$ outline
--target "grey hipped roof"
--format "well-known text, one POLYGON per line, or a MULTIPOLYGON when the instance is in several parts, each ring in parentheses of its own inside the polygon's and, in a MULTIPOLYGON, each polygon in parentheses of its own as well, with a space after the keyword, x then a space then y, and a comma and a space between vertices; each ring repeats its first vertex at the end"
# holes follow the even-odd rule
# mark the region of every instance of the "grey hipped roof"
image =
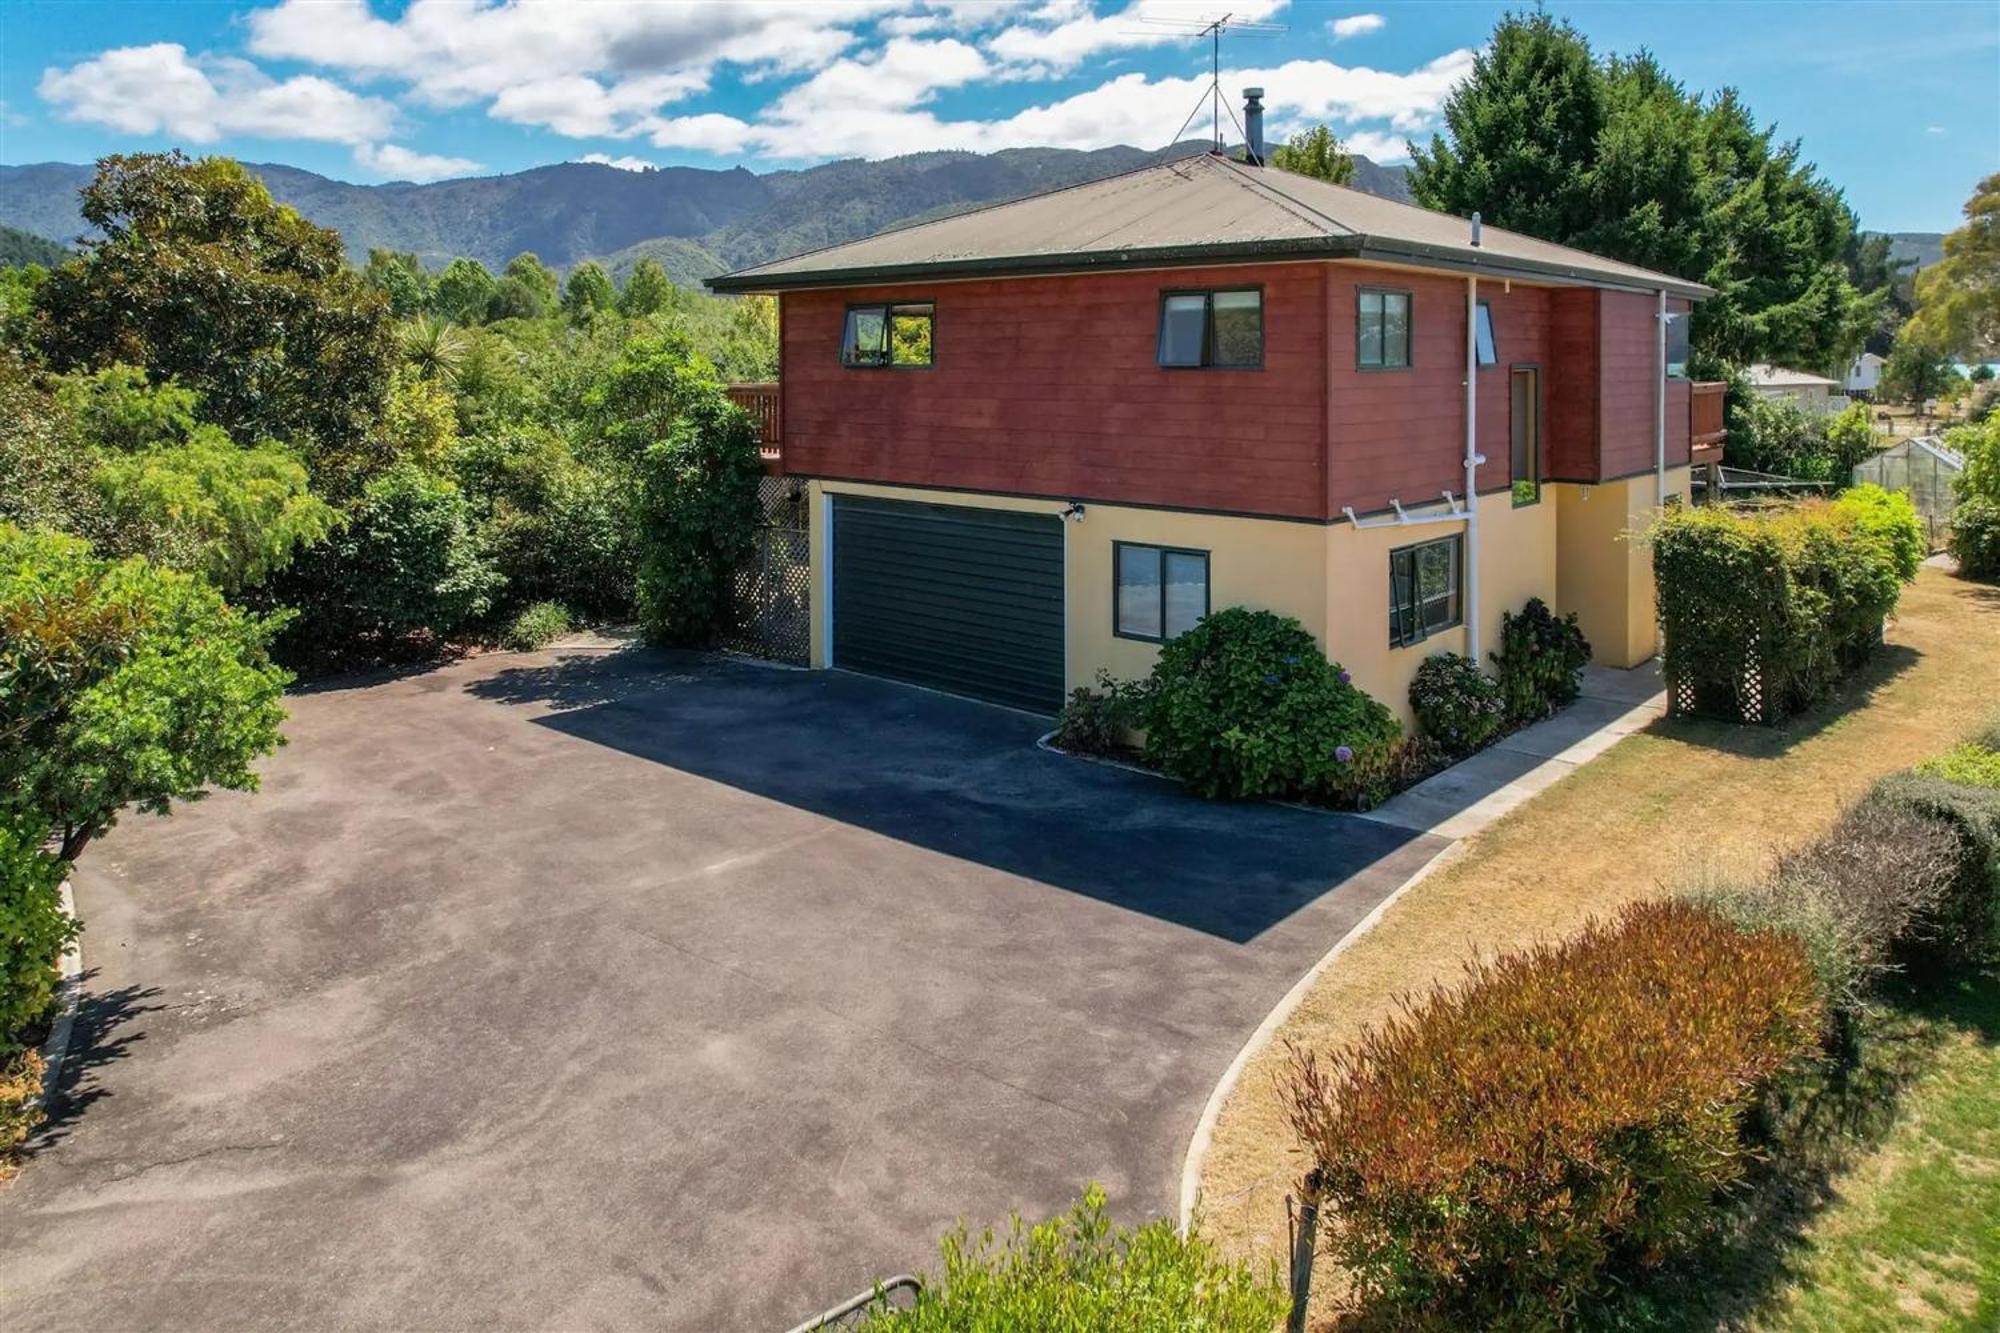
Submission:
POLYGON ((1703 285, 1489 226, 1475 248, 1467 220, 1296 174, 1204 154, 900 228, 709 279, 709 287, 720 292, 761 292, 943 277, 1073 272, 1112 268, 1316 258, 1352 258, 1506 277, 1613 287, 1699 299, 1713 293, 1703 285))

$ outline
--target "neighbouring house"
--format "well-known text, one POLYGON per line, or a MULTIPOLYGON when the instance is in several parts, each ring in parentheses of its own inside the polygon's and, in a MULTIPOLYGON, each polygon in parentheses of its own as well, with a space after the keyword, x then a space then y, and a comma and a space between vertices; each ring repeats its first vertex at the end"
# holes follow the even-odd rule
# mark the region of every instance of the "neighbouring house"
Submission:
POLYGON ((1876 353, 1863 351, 1851 364, 1845 377, 1844 388, 1847 393, 1874 394, 1878 389, 1886 358, 1876 353))
POLYGON ((1628 535, 1689 488, 1690 463, 1720 458, 1722 390, 1681 377, 1690 304, 1711 294, 1702 285, 1305 177, 1209 154, 892 230, 710 280, 717 292, 776 294, 780 311, 780 376, 763 419, 773 465, 808 482, 813 603, 811 661, 1049 713, 1100 670, 1131 679, 1150 671, 1159 646, 1216 608, 1239 604, 1296 616, 1368 692, 1406 714, 1407 685, 1423 657, 1447 649, 1484 656, 1498 644, 1501 616, 1535 597, 1578 615, 1600 661, 1629 666, 1654 654, 1656 629, 1649 553, 1628 535))
POLYGON ((1848 404, 1840 382, 1827 377, 1757 362, 1746 368, 1745 375, 1753 391, 1766 398, 1789 400, 1811 414, 1822 415, 1843 410, 1848 404))

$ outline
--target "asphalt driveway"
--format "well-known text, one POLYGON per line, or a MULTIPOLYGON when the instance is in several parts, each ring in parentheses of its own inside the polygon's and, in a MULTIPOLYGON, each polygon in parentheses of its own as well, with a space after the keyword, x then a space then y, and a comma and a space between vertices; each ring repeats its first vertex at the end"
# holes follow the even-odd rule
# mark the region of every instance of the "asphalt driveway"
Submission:
POLYGON ((888 1273, 925 1264, 943 1227, 1056 1211, 1096 1178, 1126 1218, 1172 1210, 1184 1146, 1211 1086, 1256 1023, 1315 959, 1441 844, 1382 824, 1269 807, 1208 805, 1158 780, 1037 751, 1038 719, 867 679, 625 649, 490 656, 419 674, 304 693, 260 795, 221 794, 164 819, 132 816, 88 854, 77 883, 89 987, 57 1117, 19 1181, 0 1189, 0 1326, 779 1329, 888 1273))

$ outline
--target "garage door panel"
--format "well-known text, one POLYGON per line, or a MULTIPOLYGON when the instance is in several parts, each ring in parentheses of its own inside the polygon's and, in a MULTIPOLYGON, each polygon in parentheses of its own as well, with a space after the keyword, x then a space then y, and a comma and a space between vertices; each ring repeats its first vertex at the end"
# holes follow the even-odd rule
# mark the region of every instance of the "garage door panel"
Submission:
POLYGON ((1060 707, 1063 691, 1063 536, 1060 518, 1049 515, 836 495, 833 502, 833 663, 838 667, 881 675, 1045 713, 1060 707))

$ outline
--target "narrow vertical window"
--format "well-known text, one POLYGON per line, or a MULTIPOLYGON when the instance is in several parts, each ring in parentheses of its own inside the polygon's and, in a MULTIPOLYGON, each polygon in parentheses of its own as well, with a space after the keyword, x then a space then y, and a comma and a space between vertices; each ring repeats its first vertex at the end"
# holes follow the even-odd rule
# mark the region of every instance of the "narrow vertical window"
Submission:
POLYGON ((1476 353, 1477 364, 1482 367, 1491 367, 1497 363, 1497 349, 1491 307, 1487 302, 1479 302, 1477 306, 1476 353))
POLYGON ((1533 503, 1539 498, 1540 476, 1540 412, 1539 371, 1533 367, 1515 367, 1510 374, 1511 481, 1514 504, 1521 505, 1533 503))

